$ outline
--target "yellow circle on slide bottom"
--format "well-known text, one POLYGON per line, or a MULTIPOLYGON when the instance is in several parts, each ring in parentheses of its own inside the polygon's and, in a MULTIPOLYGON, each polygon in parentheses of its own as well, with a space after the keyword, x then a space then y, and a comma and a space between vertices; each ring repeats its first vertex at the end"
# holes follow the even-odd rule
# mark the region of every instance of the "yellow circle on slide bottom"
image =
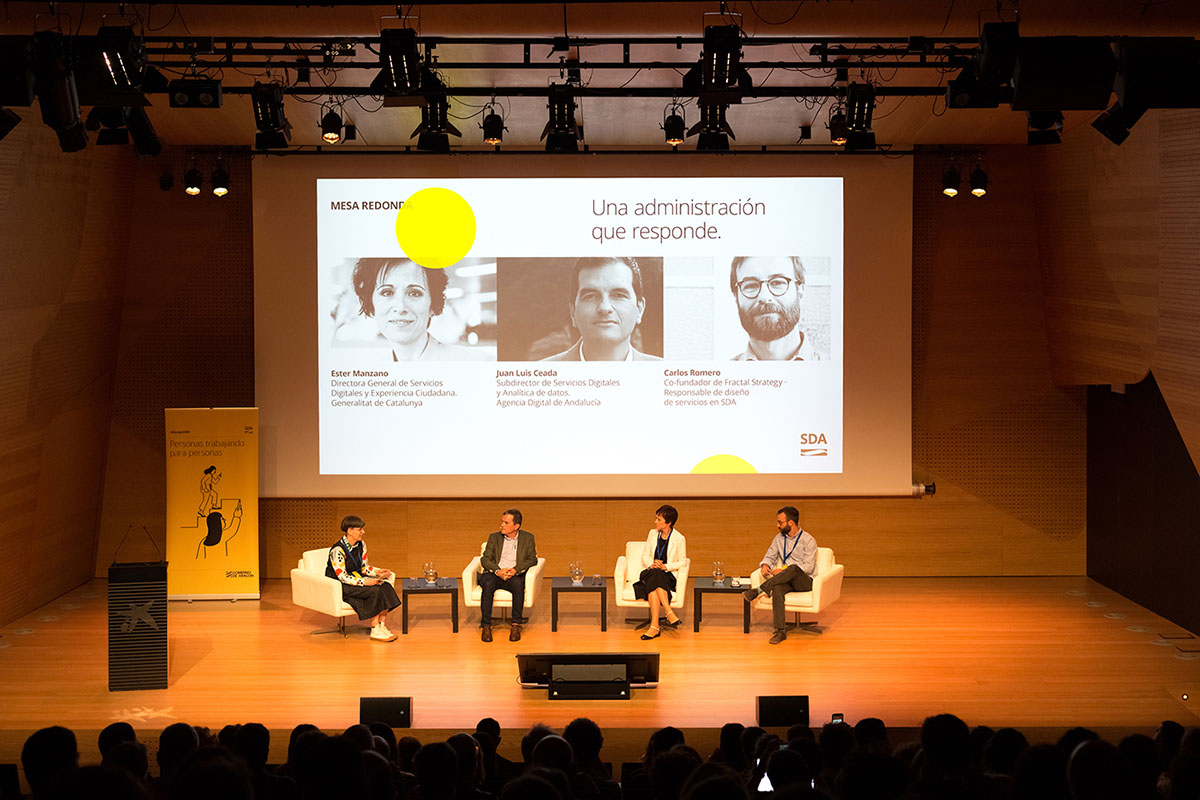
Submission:
POLYGON ((416 192, 406 200, 396 216, 396 237, 401 248, 411 261, 428 268, 444 268, 462 260, 471 249, 476 235, 476 218, 468 202, 455 191, 439 187, 432 187, 416 192))
POLYGON ((691 474, 757 474, 756 470, 751 464, 737 456, 725 454, 721 454, 708 457, 695 465, 691 470, 691 474))

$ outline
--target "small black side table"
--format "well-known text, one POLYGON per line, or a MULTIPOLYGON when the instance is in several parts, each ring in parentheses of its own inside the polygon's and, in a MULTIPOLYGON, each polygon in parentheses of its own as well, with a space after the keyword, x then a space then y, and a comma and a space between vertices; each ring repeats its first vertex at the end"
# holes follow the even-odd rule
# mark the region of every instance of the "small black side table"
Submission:
POLYGON ((553 577, 551 590, 552 604, 552 632, 557 632, 557 627, 559 610, 559 593, 564 592, 595 592, 599 594, 600 600, 600 619, 602 632, 607 631, 607 583, 605 577, 600 577, 597 584, 595 577, 585 577, 580 583, 576 584, 568 577, 553 577))
MULTIPOLYGON (((747 581, 736 587, 731 585, 732 578, 727 576, 721 583, 715 583, 711 577, 694 579, 694 632, 699 632, 702 614, 703 595, 707 593, 728 595, 735 594, 739 596, 750 587, 747 581)), ((744 633, 749 633, 750 621, 750 603, 742 598, 744 633)))
POLYGON ((453 633, 459 633, 458 592, 459 579, 454 577, 438 578, 437 583, 431 584, 427 583, 423 578, 414 579, 408 578, 403 579, 401 596, 402 602, 402 633, 407 635, 408 631, 410 597, 414 595, 424 595, 445 594, 449 596, 453 633))

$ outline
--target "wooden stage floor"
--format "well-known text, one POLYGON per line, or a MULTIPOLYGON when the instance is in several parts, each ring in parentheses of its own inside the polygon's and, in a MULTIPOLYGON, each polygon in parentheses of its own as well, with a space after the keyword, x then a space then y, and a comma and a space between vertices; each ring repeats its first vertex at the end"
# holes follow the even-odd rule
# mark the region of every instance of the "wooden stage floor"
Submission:
POLYGON ((93 581, 0 630, 0 760, 13 761, 28 732, 56 722, 77 729, 86 758, 100 727, 125 719, 140 731, 155 732, 176 720, 218 728, 229 722, 259 721, 280 732, 302 721, 338 731, 357 721, 358 697, 365 695, 411 695, 416 729, 472 729, 479 718, 490 715, 513 732, 540 721, 559 727, 578 715, 591 716, 607 729, 715 728, 728 721, 753 722, 756 694, 808 694, 815 726, 841 711, 848 721, 876 715, 893 727, 917 726, 929 714, 949 711, 974 724, 1060 730, 1075 724, 1150 732, 1164 718, 1200 725, 1200 639, 1085 577, 1052 578, 847 578, 841 600, 822 617, 824 636, 793 633, 783 645, 769 646, 770 613, 755 610, 750 635, 742 634, 740 598, 707 595, 702 630, 695 634, 686 606, 683 627, 645 643, 610 602, 608 632, 600 633, 595 595, 563 595, 559 631, 551 633, 548 583, 519 644, 509 643, 503 627, 491 645, 479 642, 477 610, 461 608, 460 634, 452 634, 445 597, 421 598, 413 603, 410 633, 391 644, 371 643, 362 628, 348 637, 309 634, 331 619, 292 607, 288 581, 267 581, 260 601, 172 603, 169 611, 170 685, 165 691, 107 692, 106 582, 93 581), (626 701, 548 701, 544 691, 523 689, 516 684, 516 652, 649 651, 662 653, 661 684, 626 701))

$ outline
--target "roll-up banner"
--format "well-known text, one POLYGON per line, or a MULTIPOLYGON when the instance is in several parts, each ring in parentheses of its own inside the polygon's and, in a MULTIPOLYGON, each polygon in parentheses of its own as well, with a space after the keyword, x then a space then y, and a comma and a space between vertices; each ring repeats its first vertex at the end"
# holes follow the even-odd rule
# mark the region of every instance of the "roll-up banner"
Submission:
POLYGON ((168 574, 168 600, 211 599, 259 599, 258 438, 258 408, 183 408, 165 410, 166 450, 166 515, 168 574))

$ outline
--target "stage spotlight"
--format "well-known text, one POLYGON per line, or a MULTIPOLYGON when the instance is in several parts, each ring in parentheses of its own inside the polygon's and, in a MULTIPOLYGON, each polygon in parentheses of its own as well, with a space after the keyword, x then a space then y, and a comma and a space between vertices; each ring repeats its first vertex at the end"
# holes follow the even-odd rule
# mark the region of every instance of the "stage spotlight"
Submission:
POLYGON ((677 104, 673 104, 664 111, 665 116, 661 127, 664 131, 665 142, 674 147, 681 145, 686 137, 686 124, 683 114, 683 107, 677 104))
POLYGON ((202 176, 193 159, 192 166, 184 175, 184 183, 186 195, 194 196, 200 195, 201 190, 202 180, 202 176))
POLYGON ((840 105, 835 106, 831 109, 827 125, 830 135, 831 144, 841 146, 847 144, 848 138, 849 130, 845 114, 840 105))
POLYGON ((114 145, 123 145, 129 143, 129 132, 126 126, 126 109, 122 107, 102 106, 95 106, 89 112, 84 123, 87 130, 97 132, 96 143, 103 146, 114 145))
POLYGON ((969 181, 971 188, 971 194, 976 197, 982 197, 986 195, 988 190, 988 176, 981 164, 977 164, 969 177, 969 181))
POLYGON ((141 38, 135 35, 132 26, 104 26, 99 29, 97 36, 101 54, 108 78, 114 88, 121 90, 136 90, 140 88, 145 64, 144 51, 141 38))
POLYGON ((1128 137, 1132 128, 1145 113, 1144 109, 1126 109, 1118 102, 1092 122, 1092 127, 1098 131, 1114 144, 1121 145, 1128 137))
POLYGON ((10 109, 0 108, 0 141, 19 124, 21 120, 20 116, 10 109))
POLYGON ((484 116, 481 126, 483 133, 483 138, 484 142, 490 145, 497 146, 501 144, 503 139, 503 133, 505 129, 503 118, 496 111, 494 106, 489 104, 488 109, 488 113, 484 116))
POLYGON ((380 37, 380 58, 383 69, 372 85, 373 89, 377 81, 383 89, 395 92, 411 92, 421 87, 422 74, 421 61, 415 30, 406 28, 382 30, 380 37))
POLYGON ((320 125, 322 132, 322 138, 326 143, 335 144, 341 141, 343 124, 341 116, 334 109, 330 108, 322 117, 320 125))
POLYGON ((32 52, 35 93, 38 99, 44 123, 56 132, 63 152, 74 152, 86 148, 87 138, 81 114, 68 41, 58 32, 46 30, 34 34, 32 52))
POLYGON ((547 106, 549 119, 539 139, 546 140, 546 151, 551 152, 577 152, 578 143, 582 138, 582 127, 577 124, 575 116, 576 103, 569 85, 551 84, 547 106))
POLYGON ((697 152, 724 152, 730 149, 729 139, 737 139, 726 119, 727 105, 700 105, 700 120, 686 133, 689 137, 698 133, 697 152))
POLYGON ((943 173, 942 180, 942 193, 948 197, 955 197, 958 195, 961 182, 961 174, 956 165, 952 161, 946 168, 943 173))
POLYGON ((876 99, 874 86, 867 84, 852 83, 847 87, 846 104, 847 127, 850 132, 865 132, 871 130, 873 114, 876 99))
POLYGON ((206 78, 193 78, 171 80, 168 87, 169 106, 177 108, 219 108, 222 104, 222 85, 220 81, 206 78))
MULTIPOLYGON (((427 104, 422 109, 422 121, 410 135, 419 137, 416 147, 418 151, 449 153, 449 135, 461 136, 460 132, 448 119, 448 100, 443 90, 426 96, 427 104)), ((444 90, 446 88, 439 82, 440 88, 444 90)))
POLYGON ((1027 141, 1028 145, 1044 145, 1061 143, 1061 135, 1063 128, 1063 116, 1061 111, 1051 110, 1046 111, 1038 110, 1026 111, 1028 128, 1027 141))
POLYGON ((255 142, 256 149, 284 148, 290 141, 291 126, 286 118, 283 99, 283 86, 280 82, 262 83, 256 82, 252 90, 252 100, 257 131, 255 142))
POLYGON ((229 190, 229 176, 219 156, 217 162, 211 174, 211 179, 212 192, 215 196, 222 197, 228 194, 229 190))

